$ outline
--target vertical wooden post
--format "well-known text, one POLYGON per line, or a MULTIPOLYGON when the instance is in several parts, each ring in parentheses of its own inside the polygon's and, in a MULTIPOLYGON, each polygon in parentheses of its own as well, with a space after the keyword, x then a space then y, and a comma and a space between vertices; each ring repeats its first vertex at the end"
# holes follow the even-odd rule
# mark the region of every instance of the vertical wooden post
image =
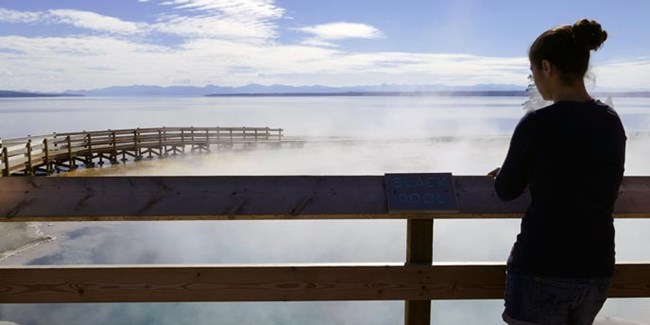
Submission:
POLYGON ((8 155, 8 151, 7 147, 3 147, 2 150, 2 158, 4 167, 2 171, 2 176, 9 176, 9 168, 8 155))
POLYGON ((194 128, 192 125, 190 128, 190 138, 191 148, 191 152, 194 152, 195 148, 194 135, 194 128))
POLYGON ((185 140, 184 129, 181 129, 181 145, 182 153, 185 153, 185 140))
POLYGON ((46 139, 45 137, 43 141, 45 158, 46 171, 47 175, 51 175, 52 174, 52 170, 49 158, 49 149, 47 137, 46 139))
POLYGON ((115 164, 115 163, 117 160, 117 156, 116 139, 116 133, 113 131, 111 131, 111 141, 112 149, 111 160, 111 164, 115 164))
POLYGON ((70 170, 72 170, 76 169, 76 162, 75 164, 74 158, 72 154, 71 139, 70 135, 66 136, 67 149, 68 153, 69 169, 70 170))
MULTIPOLYGON (((433 219, 409 219, 407 222, 407 245, 406 264, 431 264, 433 259, 433 219)), ((411 301, 405 301, 405 325, 429 325, 431 313, 431 300, 421 300, 411 301)))
POLYGON ((280 128, 279 130, 278 139, 280 141, 282 141, 282 133, 283 129, 280 128))
POLYGON ((167 146, 168 146, 167 142, 166 133, 166 129, 164 126, 162 130, 163 136, 163 142, 165 143, 164 148, 164 155, 166 156, 168 155, 168 151, 167 146))
POLYGON ((27 158, 27 169, 26 174, 30 175, 31 177, 33 174, 32 155, 31 139, 29 139, 26 145, 26 150, 27 150, 26 154, 27 158))
POLYGON ((246 138, 246 130, 245 125, 244 127, 242 127, 243 139, 245 142, 246 138))
POLYGON ((209 131, 206 127, 206 142, 205 149, 208 153, 210 150, 210 142, 209 135, 209 131))
POLYGON ((134 132, 134 156, 136 161, 138 161, 142 159, 139 146, 139 134, 138 130, 140 129, 136 129, 132 132, 134 132))
POLYGON ((163 155, 162 137, 162 130, 160 129, 158 129, 158 141, 159 157, 162 157, 163 155))
POLYGON ((93 161, 92 142, 92 136, 90 132, 86 134, 87 140, 87 146, 86 165, 87 169, 89 167, 93 167, 93 161))

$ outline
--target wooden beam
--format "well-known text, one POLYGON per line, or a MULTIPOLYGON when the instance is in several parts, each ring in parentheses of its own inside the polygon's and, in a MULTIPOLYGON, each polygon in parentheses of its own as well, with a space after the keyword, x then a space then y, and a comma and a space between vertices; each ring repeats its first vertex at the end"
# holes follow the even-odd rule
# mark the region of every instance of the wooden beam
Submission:
MULTIPOLYGON (((406 259, 407 265, 431 265, 433 258, 433 219, 411 219, 407 221, 407 248, 406 259)), ((431 300, 407 300, 405 303, 405 325, 426 325, 430 324, 431 312, 431 300)), ((425 284, 421 284, 421 290, 427 289, 425 284)))
MULTIPOLYGON (((388 214, 383 176, 219 176, 205 177, 71 177, 59 178, 37 177, 0 177, 0 221, 81 221, 104 220, 220 220, 243 219, 364 219, 501 218, 522 217, 530 198, 526 194, 514 201, 505 203, 496 198, 491 177, 477 176, 466 176, 454 177, 459 206, 459 213, 424 213, 413 215, 388 214)), ((615 211, 616 217, 641 218, 650 218, 650 177, 625 177, 615 211)))
MULTIPOLYGON (((181 302, 204 301, 315 301, 338 300, 410 300, 453 299, 503 299, 505 265, 491 264, 465 264, 461 265, 337 265, 209 266, 204 265, 170 266, 153 265, 141 266, 106 265, 102 266, 9 266, 0 268, 0 303, 67 303, 90 302, 181 302)), ((622 264, 616 266, 616 271, 609 297, 650 297, 650 264, 622 264)))

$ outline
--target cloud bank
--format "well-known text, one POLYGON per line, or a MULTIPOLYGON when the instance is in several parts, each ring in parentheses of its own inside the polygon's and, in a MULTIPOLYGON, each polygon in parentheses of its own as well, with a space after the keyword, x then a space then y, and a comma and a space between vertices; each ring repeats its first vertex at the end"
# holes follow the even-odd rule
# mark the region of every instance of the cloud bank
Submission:
MULTIPOLYGON (((159 9, 150 21, 133 21, 96 12, 62 8, 43 11, 22 11, 0 8, 0 25, 45 27, 62 32, 38 35, 20 35, 5 33, 0 39, 0 89, 52 91, 98 88, 111 86, 141 84, 166 86, 179 85, 203 86, 207 85, 236 86, 252 83, 269 84, 345 86, 382 84, 444 84, 452 86, 483 84, 513 84, 525 87, 528 65, 526 57, 495 57, 457 53, 431 53, 400 51, 368 51, 352 50, 343 46, 351 41, 380 42, 389 38, 379 28, 362 22, 337 21, 309 26, 287 27, 280 23, 292 20, 274 0, 184 0, 162 1, 137 1, 159 9), (303 37, 291 41, 282 37, 286 33, 297 33, 303 37)), ((625 61, 605 62, 594 68, 599 88, 650 88, 650 57, 625 61)))

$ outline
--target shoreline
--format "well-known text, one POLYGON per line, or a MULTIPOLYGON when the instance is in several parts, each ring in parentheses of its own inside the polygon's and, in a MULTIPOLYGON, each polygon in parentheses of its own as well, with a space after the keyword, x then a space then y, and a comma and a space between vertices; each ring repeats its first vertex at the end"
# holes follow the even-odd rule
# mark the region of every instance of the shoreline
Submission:
POLYGON ((88 223, 74 222, 58 222, 54 223, 30 222, 17 222, 15 223, 0 223, 0 233, 4 234, 0 238, 0 265, 25 265, 35 259, 52 254, 60 249, 60 245, 65 241, 66 234, 72 231, 83 228, 88 227, 88 223))
POLYGON ((41 244, 55 240, 56 236, 47 235, 40 229, 41 223, 39 222, 28 222, 26 223, 14 223, 0 224, 0 232, 4 234, 0 240, 0 261, 3 261, 15 255, 37 246, 41 244))

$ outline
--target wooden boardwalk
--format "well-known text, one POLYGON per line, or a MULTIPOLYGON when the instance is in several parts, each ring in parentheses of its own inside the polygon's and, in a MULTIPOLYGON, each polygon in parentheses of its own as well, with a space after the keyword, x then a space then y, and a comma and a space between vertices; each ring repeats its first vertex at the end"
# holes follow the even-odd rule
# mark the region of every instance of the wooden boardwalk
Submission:
MULTIPOLYGON (((453 176, 453 193, 457 199, 457 212, 396 212, 390 210, 386 200, 389 194, 385 176, 213 176, 207 177, 0 177, 0 222, 121 220, 126 221, 161 220, 295 220, 318 219, 406 219, 407 234, 405 263, 348 264, 202 265, 85 265, 9 266, 0 268, 0 303, 129 302, 252 301, 381 300, 405 300, 405 325, 429 325, 432 299, 502 299, 506 266, 501 263, 435 263, 433 247, 434 219, 467 219, 520 218, 531 200, 528 194, 506 204, 496 197, 492 178, 484 176, 453 176)), ((614 212, 615 218, 650 218, 650 177, 624 177, 614 212)), ((650 297, 650 264, 618 262, 609 297, 650 297)))
POLYGON ((264 127, 164 127, 160 128, 145 128, 65 133, 58 133, 14 139, 3 139, 0 143, 0 170, 2 176, 18 175, 50 175, 56 172, 75 170, 79 163, 88 168, 106 163, 115 164, 132 160, 182 154, 188 150, 192 152, 209 152, 215 145, 218 149, 239 146, 248 148, 263 144, 279 147, 283 141, 283 129, 264 127))

